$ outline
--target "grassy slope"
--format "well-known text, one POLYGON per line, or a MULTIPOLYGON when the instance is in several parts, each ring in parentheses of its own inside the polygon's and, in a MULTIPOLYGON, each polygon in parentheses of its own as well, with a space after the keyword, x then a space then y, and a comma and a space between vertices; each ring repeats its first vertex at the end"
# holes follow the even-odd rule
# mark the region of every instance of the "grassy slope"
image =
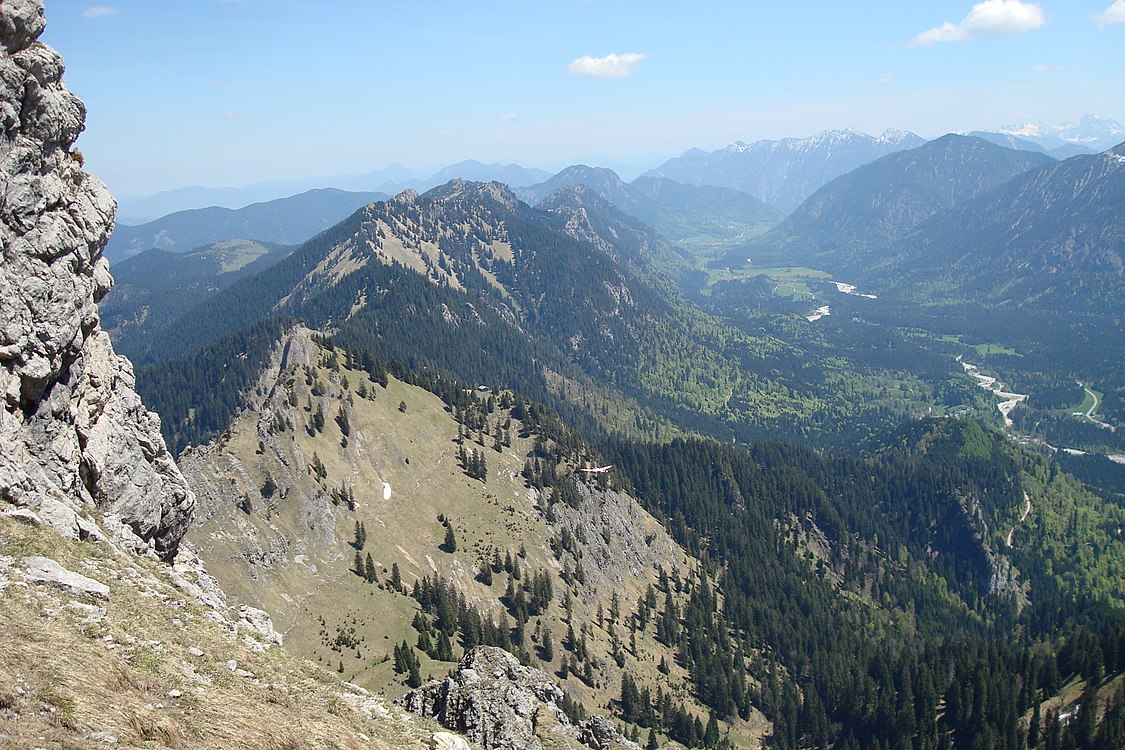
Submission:
MULTIPOLYGON (((619 696, 621 671, 610 656, 609 613, 614 592, 621 598, 621 620, 613 626, 626 651, 626 669, 655 692, 657 685, 691 705, 686 673, 676 663, 671 649, 655 641, 653 623, 637 635, 637 654, 630 653, 626 619, 657 575, 656 565, 685 574, 696 567, 653 518, 622 494, 590 492, 579 510, 555 504, 556 521, 550 524, 520 473, 535 441, 512 422, 512 444, 500 453, 469 438, 464 447, 485 453, 489 477, 483 482, 467 477, 456 460, 458 424, 435 395, 392 378, 386 388, 371 383, 364 372, 324 367, 324 352, 316 348, 305 356, 314 363, 311 380, 324 386, 324 395, 313 396, 303 365, 282 369, 278 360, 263 378, 255 409, 244 412, 226 436, 210 449, 186 456, 181 462, 201 496, 208 517, 188 537, 231 596, 271 611, 290 651, 344 671, 342 676, 390 698, 406 690, 388 658, 397 642, 415 643, 417 634, 410 624, 418 607, 412 598, 392 591, 388 582, 391 565, 397 564, 406 585, 435 572, 454 583, 470 602, 499 619, 508 576, 500 571, 488 587, 473 578, 482 560, 491 558, 493 548, 518 559, 526 577, 539 569, 550 572, 556 594, 546 614, 527 623, 528 645, 537 667, 556 673, 566 653, 563 566, 576 561, 568 552, 557 558, 548 544, 566 526, 581 540, 587 584, 572 587, 575 632, 588 622, 589 652, 600 663, 591 686, 572 676, 560 682, 592 712, 612 715, 611 701, 619 696), (370 585, 353 573, 355 522, 362 521, 368 533, 363 555, 370 554, 378 567, 379 584, 370 585), (555 658, 545 665, 531 636, 538 624, 550 630, 555 658), (350 393, 352 405, 348 445, 333 418, 350 393), (457 550, 452 554, 439 550, 445 533, 438 516, 449 518, 456 532, 457 550), (356 511, 331 503, 331 490, 346 486, 354 489, 356 511), (304 426, 321 403, 327 416, 323 432, 311 436, 304 426), (268 472, 280 488, 269 502, 259 492, 268 472), (307 467, 316 455, 328 474, 320 483, 307 467), (249 515, 235 507, 241 496, 249 495, 255 510, 249 515), (673 668, 670 677, 656 671, 662 655, 673 668), (288 418, 296 429, 269 427, 288 418), (391 485, 391 498, 384 501, 384 483, 391 485), (356 395, 362 382, 368 398, 356 395), (350 643, 338 648, 340 633, 350 643)), ((753 722, 734 728, 732 736, 753 747, 769 726, 759 715, 753 722)), ((420 653, 423 675, 439 677, 453 666, 420 653)), ((498 408, 492 422, 507 415, 498 408)))
POLYGON ((0 518, 0 709, 0 747, 105 748, 104 732, 115 737, 117 748, 147 747, 296 750, 313 747, 360 748, 423 748, 437 726, 392 709, 385 718, 367 718, 349 704, 364 697, 341 684, 340 676, 274 647, 260 652, 216 623, 205 609, 170 583, 170 568, 152 561, 119 555, 106 545, 63 541, 52 529, 28 527, 0 518), (19 561, 27 555, 43 555, 110 586, 109 602, 76 596, 20 580, 19 561), (226 666, 232 660, 252 676, 238 675, 226 666), (204 652, 193 657, 189 647, 204 652), (104 617, 91 607, 105 608, 104 617))

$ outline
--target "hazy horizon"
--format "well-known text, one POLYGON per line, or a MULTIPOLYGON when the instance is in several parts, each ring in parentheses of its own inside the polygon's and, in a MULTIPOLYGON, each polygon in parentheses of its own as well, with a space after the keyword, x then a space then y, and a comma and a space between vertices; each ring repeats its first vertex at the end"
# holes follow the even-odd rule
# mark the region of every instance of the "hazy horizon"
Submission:
POLYGON ((647 169, 693 148, 712 150, 739 141, 805 136, 826 130, 851 128, 876 135, 891 127, 926 137, 1025 122, 1073 123, 1086 114, 1125 120, 1119 93, 1125 86, 1125 0, 1060 4, 997 0, 911 4, 872 2, 827 7, 814 3, 762 8, 739 3, 710 4, 706 9, 637 2, 495 3, 482 7, 419 2, 402 5, 342 1, 327 8, 301 0, 208 0, 167 5, 128 0, 110 4, 47 0, 47 43, 59 50, 68 65, 67 83, 88 106, 87 129, 78 144, 90 168, 120 196, 143 196, 187 186, 229 187, 364 174, 398 162, 424 171, 470 159, 551 170, 575 163, 647 169))

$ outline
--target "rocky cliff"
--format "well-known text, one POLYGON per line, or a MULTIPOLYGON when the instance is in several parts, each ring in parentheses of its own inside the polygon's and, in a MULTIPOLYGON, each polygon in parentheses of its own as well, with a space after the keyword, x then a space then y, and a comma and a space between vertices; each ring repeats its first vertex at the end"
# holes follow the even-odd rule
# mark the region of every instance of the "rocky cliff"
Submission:
POLYGON ((397 702, 409 711, 437 720, 444 726, 462 733, 470 740, 486 750, 544 750, 548 748, 592 748, 596 750, 639 750, 639 746, 625 738, 604 717, 594 716, 576 725, 572 724, 560 707, 565 693, 544 671, 521 665, 513 655, 499 648, 480 646, 466 654, 455 671, 443 680, 434 680, 407 694, 397 702))
POLYGON ((55 51, 37 41, 46 24, 41 0, 5 0, 0 5, 0 238, 3 252, 0 281, 0 511, 52 524, 70 537, 107 539, 133 550, 150 550, 167 560, 174 556, 196 501, 160 437, 158 416, 147 411, 136 393, 131 363, 115 354, 107 334, 100 329, 97 305, 113 284, 102 251, 112 229, 116 203, 103 183, 82 170, 82 156, 72 148, 85 123, 85 107, 62 83, 63 61, 55 51))

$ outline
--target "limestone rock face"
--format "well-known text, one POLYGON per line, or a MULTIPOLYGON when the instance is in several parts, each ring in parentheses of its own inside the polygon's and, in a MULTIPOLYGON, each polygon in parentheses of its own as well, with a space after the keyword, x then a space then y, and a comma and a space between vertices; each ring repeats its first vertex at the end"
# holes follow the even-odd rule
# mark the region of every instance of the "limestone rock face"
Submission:
POLYGON ((133 550, 150 550, 167 559, 173 557, 190 520, 195 500, 160 436, 158 416, 147 411, 135 391, 131 363, 114 353, 107 334, 100 329, 97 304, 113 283, 102 250, 112 229, 116 205, 105 185, 82 170, 81 156, 71 148, 84 126, 85 106, 62 84, 63 62, 55 51, 37 41, 45 25, 42 0, 2 0, 0 10, 0 282, 0 501, 29 509, 70 536, 110 538, 133 550))
POLYGON ((24 558, 23 563, 26 567, 24 574, 25 580, 55 587, 69 593, 101 599, 109 599, 109 588, 104 584, 87 577, 64 568, 57 562, 49 558, 34 556, 24 558))
POLYGON ((432 681, 409 693, 397 702, 407 710, 436 720, 444 726, 461 734, 485 750, 542 750, 547 747, 639 750, 638 746, 626 739, 603 717, 593 717, 577 726, 571 724, 559 706, 564 696, 563 690, 543 671, 521 665, 513 655, 499 648, 479 646, 465 655, 452 675, 441 681, 432 681))

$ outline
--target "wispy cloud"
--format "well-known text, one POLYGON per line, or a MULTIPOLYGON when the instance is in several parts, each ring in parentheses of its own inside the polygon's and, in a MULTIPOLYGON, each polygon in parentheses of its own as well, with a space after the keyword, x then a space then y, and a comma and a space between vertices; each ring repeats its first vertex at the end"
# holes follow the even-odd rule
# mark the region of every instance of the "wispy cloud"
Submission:
POLYGON ((1125 24, 1125 0, 1115 0, 1111 6, 1101 13, 1094 16, 1094 20, 1101 24, 1125 24))
POLYGON ((503 121, 511 121, 517 119, 517 113, 513 112, 508 112, 500 115, 499 119, 503 121))
POLYGON ((1027 69, 1031 72, 1040 73, 1067 72, 1083 67, 1081 63, 1076 64, 1060 64, 1056 65, 1044 64, 1034 64, 1027 69))
POLYGON ((587 77, 614 78, 623 78, 631 75, 635 66, 648 57, 641 53, 630 53, 620 54, 612 53, 602 57, 582 56, 575 59, 568 65, 567 70, 571 75, 587 77))
POLYGON ((116 6, 99 5, 87 7, 82 13, 83 18, 94 18, 114 15, 118 12, 116 6))
POLYGON ((963 41, 983 37, 1002 37, 1027 33, 1045 25, 1045 18, 1039 5, 1018 0, 985 0, 973 6, 961 23, 947 22, 919 34, 910 41, 909 46, 929 46, 941 42, 963 41))

